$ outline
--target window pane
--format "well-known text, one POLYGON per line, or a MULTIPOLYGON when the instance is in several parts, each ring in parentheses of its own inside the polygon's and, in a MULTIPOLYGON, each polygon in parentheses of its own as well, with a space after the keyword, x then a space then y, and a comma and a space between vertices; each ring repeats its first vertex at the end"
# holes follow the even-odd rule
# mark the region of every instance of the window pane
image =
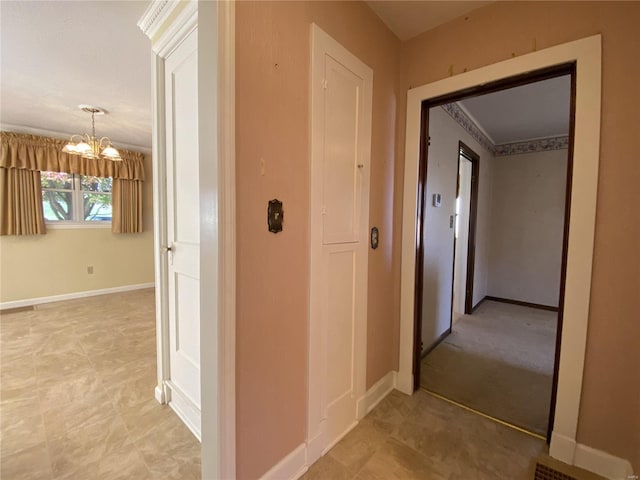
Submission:
POLYGON ((69 191, 62 191, 42 190, 43 200, 43 204, 44 216, 46 221, 68 221, 73 220, 73 202, 72 200, 73 192, 69 191))
POLYGON ((85 191, 83 195, 84 221, 111 221, 112 217, 112 195, 109 193, 89 193, 85 191))
POLYGON ((82 175, 81 180, 82 190, 86 191, 97 192, 112 192, 112 178, 110 177, 102 178, 104 177, 90 176, 86 176, 82 175))
POLYGON ((72 179, 73 175, 71 174, 59 172, 41 171, 41 185, 43 189, 49 188, 58 189, 67 189, 71 190, 73 188, 73 184, 72 179))

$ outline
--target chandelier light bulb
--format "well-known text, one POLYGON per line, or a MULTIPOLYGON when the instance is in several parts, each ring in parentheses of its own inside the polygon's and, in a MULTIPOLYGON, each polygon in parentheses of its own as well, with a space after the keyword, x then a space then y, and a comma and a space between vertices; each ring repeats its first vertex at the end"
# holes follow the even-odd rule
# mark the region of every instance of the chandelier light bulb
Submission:
POLYGON ((62 152, 72 155, 78 155, 90 159, 96 159, 102 157, 114 161, 123 161, 117 149, 113 147, 108 137, 102 137, 99 142, 95 134, 95 114, 102 115, 108 112, 98 107, 87 105, 80 105, 79 108, 85 112, 91 113, 92 119, 92 126, 91 135, 85 133, 83 136, 77 135, 73 135, 68 143, 62 148, 62 152), (79 141, 74 143, 74 137, 78 137, 79 141))

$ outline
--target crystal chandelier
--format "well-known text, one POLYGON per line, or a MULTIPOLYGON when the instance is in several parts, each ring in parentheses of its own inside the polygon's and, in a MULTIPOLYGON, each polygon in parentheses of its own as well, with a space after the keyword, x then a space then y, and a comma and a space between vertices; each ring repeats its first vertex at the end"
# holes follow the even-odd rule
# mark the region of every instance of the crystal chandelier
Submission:
POLYGON ((95 115, 103 115, 107 113, 105 110, 98 107, 87 105, 78 105, 83 112, 91 113, 92 121, 92 134, 76 135, 72 135, 69 141, 61 151, 73 155, 78 155, 84 158, 94 159, 103 158, 115 161, 123 161, 117 149, 112 146, 111 141, 108 137, 97 138, 95 132, 95 115), (78 141, 74 141, 77 137, 78 141))

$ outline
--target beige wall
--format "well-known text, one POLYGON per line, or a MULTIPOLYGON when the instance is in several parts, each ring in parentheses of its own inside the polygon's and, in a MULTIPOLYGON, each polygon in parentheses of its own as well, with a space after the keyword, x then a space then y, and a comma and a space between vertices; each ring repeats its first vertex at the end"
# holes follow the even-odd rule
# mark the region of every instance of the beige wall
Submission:
POLYGON ((380 247, 369 254, 368 349, 367 386, 371 385, 389 371, 397 368, 398 346, 398 262, 394 262, 392 247, 395 233, 393 211, 398 59, 400 43, 363 2, 237 2, 236 7, 236 58, 237 238, 237 462, 239 479, 257 478, 303 442, 306 436, 309 258, 309 116, 310 24, 314 22, 374 70, 370 223, 380 229, 380 247), (278 197, 284 204, 284 230, 278 234, 269 233, 266 224, 267 201, 278 197), (260 174, 260 159, 265 163, 265 175, 260 174))
POLYGON ((144 184, 143 210, 144 232, 140 234, 113 234, 109 228, 73 229, 49 229, 45 235, 19 237, 11 236, 0 236, 0 302, 37 298, 130 285, 154 282, 153 253, 153 216, 151 170, 151 156, 145 156, 145 167, 147 180, 144 184), (94 274, 88 274, 86 268, 90 265, 94 267, 94 274))
MULTIPOLYGON (((422 85, 447 77, 451 65, 455 74, 490 64, 539 49, 600 33, 603 39, 603 65, 601 150, 592 288, 583 390, 579 417, 578 442, 630 460, 636 471, 640 470, 640 371, 638 357, 640 330, 637 301, 640 290, 640 222, 636 207, 640 204, 638 148, 638 106, 640 102, 640 62, 636 61, 640 47, 640 30, 636 27, 640 14, 640 2, 585 3, 581 2, 500 2, 482 8, 419 36, 403 45, 402 75, 404 88, 422 85)), ((580 159, 575 159, 577 169, 580 159)))
POLYGON ((563 241, 567 159, 568 149, 533 153, 496 157, 493 163, 491 233, 489 263, 489 285, 487 294, 496 297, 558 307, 563 241))
POLYGON ((455 202, 458 173, 459 141, 463 142, 479 156, 479 174, 475 264, 474 269, 474 305, 486 295, 488 264, 491 203, 491 189, 493 154, 478 142, 441 107, 437 106, 429 110, 429 133, 430 141, 427 164, 427 183, 424 210, 424 257, 423 280, 422 332, 423 351, 432 347, 438 339, 451 325, 451 311, 454 251, 453 252, 454 230, 449 227, 449 217, 455 214, 455 202), (433 193, 441 193, 442 201, 440 208, 433 207, 432 199, 433 193))

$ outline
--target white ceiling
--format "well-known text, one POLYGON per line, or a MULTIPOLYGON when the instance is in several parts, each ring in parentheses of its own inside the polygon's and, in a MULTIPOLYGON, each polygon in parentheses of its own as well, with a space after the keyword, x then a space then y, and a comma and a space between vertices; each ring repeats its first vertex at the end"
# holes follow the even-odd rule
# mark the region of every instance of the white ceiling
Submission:
POLYGON ((64 133, 84 133, 90 130, 90 116, 76 108, 80 103, 99 106, 109 111, 108 115, 96 117, 97 136, 110 136, 115 145, 151 148, 151 55, 150 42, 136 25, 148 5, 148 1, 12 1, 1 0, 0 5, 0 98, 1 102, 0 121, 3 125, 19 126, 64 133))
MULTIPOLYGON (((0 124, 18 131, 37 129, 64 134, 83 133, 90 129, 90 116, 76 108, 80 103, 104 107, 110 114, 96 118, 97 135, 110 137, 116 146, 151 148, 150 42, 136 25, 148 5, 148 1, 14 1, 0 0, 0 124)), ((460 102, 497 144, 536 137, 565 134, 568 130, 568 80, 556 79, 545 85, 539 83, 460 102)), ((369 5, 401 39, 409 38, 490 2, 478 1, 368 1, 369 5)))
POLYGON ((456 0, 442 1, 379 1, 375 0, 366 2, 369 6, 398 37, 404 41, 424 32, 492 2, 476 0, 472 1, 460 1, 456 0))
POLYGON ((570 75, 560 77, 521 86, 477 97, 470 98, 457 102, 487 134, 495 145, 548 137, 568 135, 569 129, 570 105, 570 75))

